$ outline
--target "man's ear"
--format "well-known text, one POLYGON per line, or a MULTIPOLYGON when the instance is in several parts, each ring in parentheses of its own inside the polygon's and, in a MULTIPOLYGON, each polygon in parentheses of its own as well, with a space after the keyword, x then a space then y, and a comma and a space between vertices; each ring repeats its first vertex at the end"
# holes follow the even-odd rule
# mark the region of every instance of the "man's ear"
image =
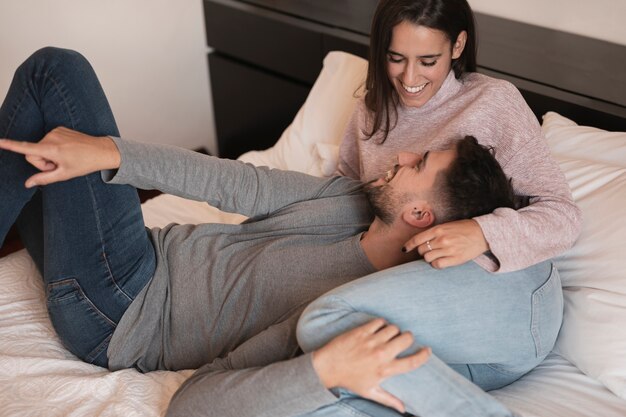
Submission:
POLYGON ((413 227, 418 228, 424 229, 429 227, 435 222, 435 217, 431 207, 426 204, 421 205, 407 205, 402 214, 402 217, 405 222, 413 227))
POLYGON ((452 49, 452 59, 458 59, 461 55, 464 49, 467 39, 467 32, 465 31, 461 31, 458 36, 456 40, 453 42, 452 49))

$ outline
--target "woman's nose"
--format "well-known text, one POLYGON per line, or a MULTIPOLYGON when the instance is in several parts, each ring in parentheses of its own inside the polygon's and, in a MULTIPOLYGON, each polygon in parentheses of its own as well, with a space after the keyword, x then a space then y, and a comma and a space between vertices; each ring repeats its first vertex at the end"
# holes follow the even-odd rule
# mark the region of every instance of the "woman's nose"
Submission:
POLYGON ((407 86, 411 87, 416 86, 418 77, 417 70, 417 66, 412 62, 408 62, 405 67, 403 73, 402 82, 407 86))

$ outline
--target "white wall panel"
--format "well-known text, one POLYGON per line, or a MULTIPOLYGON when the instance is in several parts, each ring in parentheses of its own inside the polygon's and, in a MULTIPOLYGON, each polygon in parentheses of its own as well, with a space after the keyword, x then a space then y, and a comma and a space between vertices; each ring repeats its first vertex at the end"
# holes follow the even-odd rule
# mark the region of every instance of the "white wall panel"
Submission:
POLYGON ((0 96, 4 97, 16 66, 32 52, 40 47, 50 45, 75 49, 81 52, 91 61, 99 76, 110 101, 123 136, 144 141, 175 144, 189 148, 204 147, 214 151, 214 134, 208 77, 202 0, 0 0, 0 96))
POLYGON ((626 45, 626 25, 624 21, 626 17, 626 0, 468 0, 473 9, 484 13, 569 32, 626 45))

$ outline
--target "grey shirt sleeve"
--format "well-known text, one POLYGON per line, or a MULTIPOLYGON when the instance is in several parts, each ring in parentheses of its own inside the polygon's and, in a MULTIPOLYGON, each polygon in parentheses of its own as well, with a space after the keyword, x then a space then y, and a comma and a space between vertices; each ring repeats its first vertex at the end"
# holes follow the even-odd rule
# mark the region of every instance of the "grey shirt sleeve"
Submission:
POLYGON ((327 179, 319 178, 301 173, 258 167, 238 161, 217 158, 174 146, 141 143, 112 137, 121 154, 121 165, 117 171, 103 171, 102 178, 111 184, 129 184, 142 189, 157 189, 163 192, 198 201, 204 201, 224 211, 238 213, 250 217, 263 216, 296 202, 329 196, 334 196, 359 191, 361 183, 338 177, 327 179))
POLYGON ((226 357, 218 359, 200 368, 182 385, 174 396, 169 406, 167 417, 217 416, 222 417, 286 417, 299 415, 337 401, 336 397, 322 385, 313 367, 310 354, 294 357, 299 350, 294 334, 299 313, 293 315, 287 320, 272 326, 239 346, 226 357))

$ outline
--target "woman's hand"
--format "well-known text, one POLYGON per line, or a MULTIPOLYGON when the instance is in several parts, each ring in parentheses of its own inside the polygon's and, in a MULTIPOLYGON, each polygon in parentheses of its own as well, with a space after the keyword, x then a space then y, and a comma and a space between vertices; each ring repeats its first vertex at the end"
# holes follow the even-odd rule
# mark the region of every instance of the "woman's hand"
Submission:
POLYGON ((25 186, 29 188, 66 180, 85 175, 102 170, 119 168, 120 162, 120 154, 113 140, 108 137, 94 137, 63 127, 59 127, 51 131, 38 143, 22 142, 4 139, 0 139, 0 148, 25 155, 27 161, 41 171, 26 180, 25 186))
POLYGON ((371 322, 340 335, 318 350, 313 353, 313 365, 326 389, 338 387, 347 389, 360 396, 393 408, 404 414, 404 405, 400 400, 381 388, 380 384, 389 377, 416 369, 427 361, 430 354, 430 348, 422 349, 416 353, 402 358, 396 358, 399 354, 411 346, 414 340, 410 333, 402 333, 396 326, 388 325, 381 319, 376 319, 371 322))
POLYGON ((489 246, 478 223, 474 220, 470 219, 450 222, 438 225, 416 235, 407 242, 404 247, 407 252, 417 248, 419 254, 423 256, 424 260, 429 263, 435 268, 442 269, 447 267, 459 265, 474 259, 483 253, 489 250, 489 246))

